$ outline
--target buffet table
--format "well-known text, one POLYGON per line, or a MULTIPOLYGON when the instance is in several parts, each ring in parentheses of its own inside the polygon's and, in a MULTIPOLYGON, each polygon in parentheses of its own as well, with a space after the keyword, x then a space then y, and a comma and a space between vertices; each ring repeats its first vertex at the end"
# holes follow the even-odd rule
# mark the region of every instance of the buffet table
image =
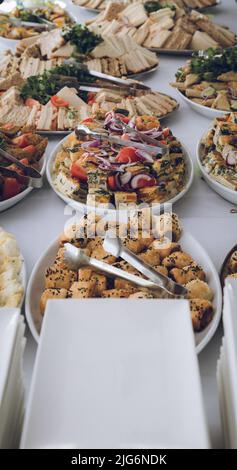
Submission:
MULTIPOLYGON (((177 203, 173 209, 180 217, 186 230, 190 231, 208 252, 218 270, 219 270, 226 254, 236 242, 237 226, 237 212, 231 211, 234 207, 211 190, 201 178, 196 165, 195 168, 195 177, 192 187, 182 200, 177 203)), ((13 233, 16 237, 26 262, 26 268, 29 275, 36 261, 49 244, 62 230, 70 214, 65 213, 65 205, 50 188, 45 178, 44 187, 39 191, 33 191, 30 195, 17 205, 0 215, 0 224, 6 230, 13 233)), ((199 356, 204 398, 209 428, 213 447, 218 449, 223 446, 217 396, 216 375, 216 364, 219 354, 222 332, 222 327, 220 326, 213 339, 199 356)), ((190 152, 194 162, 196 158, 196 147, 199 139, 208 126, 209 120, 193 111, 181 101, 179 110, 171 117, 167 119, 167 124, 185 145, 190 152)), ((167 93, 177 99, 176 91, 168 85, 173 79, 177 68, 185 62, 185 57, 161 56, 158 70, 145 76, 144 80, 155 90, 167 93)), ((215 21, 221 24, 226 24, 236 31, 237 5, 235 0, 222 0, 222 5, 211 11, 215 16, 215 21)), ((25 371, 27 392, 29 388, 36 351, 36 345, 29 331, 27 335, 28 340, 25 355, 25 371)), ((78 21, 82 22, 93 15, 87 11, 69 4, 69 9, 76 13, 78 21)), ((59 139, 51 138, 47 151, 49 155, 59 139)), ((9 40, 0 40, 1 48, 9 49, 9 40)))

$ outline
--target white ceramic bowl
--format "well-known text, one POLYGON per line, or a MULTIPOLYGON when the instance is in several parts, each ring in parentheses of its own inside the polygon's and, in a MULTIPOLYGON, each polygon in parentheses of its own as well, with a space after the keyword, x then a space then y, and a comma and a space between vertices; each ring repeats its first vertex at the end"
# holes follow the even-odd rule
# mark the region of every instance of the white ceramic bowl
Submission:
MULTIPOLYGON (((198 354, 209 342, 217 329, 221 317, 222 303, 222 292, 218 274, 209 256, 199 243, 191 234, 184 232, 180 240, 181 245, 183 250, 191 254, 196 261, 202 265, 207 275, 208 283, 214 293, 214 298, 213 302, 214 308, 214 315, 212 320, 208 326, 201 332, 195 334, 196 350, 198 354)), ((39 307, 39 303, 41 295, 44 289, 45 275, 45 270, 54 262, 59 246, 58 239, 53 241, 42 255, 34 267, 27 288, 25 306, 26 317, 32 334, 37 343, 38 342, 42 321, 42 316, 39 307)), ((154 298, 154 302, 158 302, 160 301, 154 298)))
MULTIPOLYGON (((34 188, 28 187, 23 191, 15 196, 4 201, 0 201, 0 212, 2 212, 8 209, 16 204, 26 197, 33 189, 34 188)), ((45 170, 46 166, 46 154, 44 153, 39 162, 39 170, 41 175, 44 175, 45 170)))
POLYGON ((221 115, 225 114, 230 111, 224 111, 216 109, 215 109, 201 105, 193 101, 184 95, 181 91, 177 90, 178 93, 180 98, 193 109, 193 110, 206 117, 209 118, 213 119, 220 116, 221 115))
POLYGON ((202 145, 201 143, 203 136, 198 143, 196 151, 197 159, 198 166, 201 172, 203 177, 209 186, 217 193, 222 197, 228 201, 232 203, 237 205, 237 191, 235 191, 227 187, 216 181, 215 180, 211 175, 209 175, 205 169, 202 164, 202 145))
MULTIPOLYGON (((60 150, 65 141, 67 140, 68 136, 66 136, 55 148, 51 154, 47 162, 46 171, 48 181, 52 188, 59 197, 64 200, 65 203, 70 205, 78 211, 85 213, 89 210, 94 211, 99 214, 111 214, 117 212, 115 209, 105 209, 97 207, 91 207, 82 202, 76 201, 70 198, 61 192, 55 187, 53 175, 54 171, 54 163, 56 156, 60 150)), ((186 194, 190 187, 192 183, 194 175, 194 168, 192 160, 186 148, 182 145, 185 157, 187 170, 186 178, 186 182, 185 186, 182 191, 169 200, 165 201, 167 203, 174 204, 179 200, 186 194)), ((160 204, 158 204, 153 206, 153 212, 160 208, 160 204)), ((122 211, 126 213, 126 210, 122 211)))

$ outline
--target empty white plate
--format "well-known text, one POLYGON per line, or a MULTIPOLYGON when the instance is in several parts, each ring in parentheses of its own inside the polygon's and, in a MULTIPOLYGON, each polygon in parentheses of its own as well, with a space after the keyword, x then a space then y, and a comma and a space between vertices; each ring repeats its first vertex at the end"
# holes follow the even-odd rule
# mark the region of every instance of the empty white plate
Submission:
POLYGON ((85 299, 79 302, 75 299, 58 301, 48 301, 37 355, 21 444, 21 448, 197 448, 208 448, 209 442, 203 406, 199 372, 188 302, 184 300, 160 300, 154 303, 152 300, 130 301, 119 299, 115 302, 110 299, 85 299))

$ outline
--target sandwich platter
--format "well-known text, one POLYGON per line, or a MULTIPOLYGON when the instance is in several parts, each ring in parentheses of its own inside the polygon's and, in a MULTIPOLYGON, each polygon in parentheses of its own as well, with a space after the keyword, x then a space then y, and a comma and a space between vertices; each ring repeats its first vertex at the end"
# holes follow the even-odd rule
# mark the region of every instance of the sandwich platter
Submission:
MULTIPOLYGON (((90 6, 93 1, 94 0, 73 0, 74 5, 78 6, 82 9, 86 10, 90 12, 97 13, 102 11, 105 10, 109 0, 101 0, 101 1, 97 8, 94 7, 94 8, 90 6)), ((188 1, 185 2, 181 0, 175 0, 177 5, 182 7, 193 8, 198 11, 202 11, 211 8, 215 7, 221 4, 221 0, 210 0, 209 5, 203 6, 205 5, 198 7, 199 6, 194 6, 192 5, 196 2, 191 2, 190 6, 188 1)), ((136 0, 126 0, 123 2, 123 0, 120 0, 120 1, 126 5, 133 4, 131 3, 136 3, 136 0)), ((147 0, 142 0, 141 4, 142 3, 147 3, 147 0)), ((168 2, 163 2, 166 3, 168 2)))
POLYGON ((150 2, 143 3, 137 2, 126 4, 114 2, 110 2, 105 10, 101 12, 98 16, 87 21, 88 28, 95 34, 100 34, 105 37, 112 36, 119 38, 122 33, 132 37, 137 44, 150 50, 171 54, 187 54, 188 50, 190 55, 192 51, 206 50, 211 47, 215 48, 224 49, 236 45, 237 41, 236 34, 225 27, 215 23, 207 16, 195 10, 181 8, 175 3, 173 4, 150 2))

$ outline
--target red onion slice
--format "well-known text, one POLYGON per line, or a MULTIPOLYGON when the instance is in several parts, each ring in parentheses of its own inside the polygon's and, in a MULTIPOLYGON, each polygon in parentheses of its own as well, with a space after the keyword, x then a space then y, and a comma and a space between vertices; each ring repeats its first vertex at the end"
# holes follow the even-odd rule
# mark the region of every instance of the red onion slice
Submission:
MULTIPOLYGON (((146 180, 148 184, 146 185, 149 186, 150 186, 150 184, 154 178, 151 176, 144 173, 145 174, 139 174, 134 176, 131 181, 131 188, 133 189, 137 189, 142 186, 139 185, 139 180, 146 180)), ((144 187, 143 185, 142 187, 144 187)))
POLYGON ((129 172, 126 172, 120 175, 120 177, 121 185, 123 186, 127 184, 131 180, 132 176, 133 175, 129 172))
POLYGON ((237 163, 237 152, 233 151, 230 151, 226 157, 226 163, 231 166, 235 166, 237 163))
POLYGON ((108 112, 105 117, 104 124, 105 127, 109 124, 114 116, 114 113, 112 112, 108 112))
POLYGON ((101 142, 99 139, 94 139, 96 140, 87 141, 82 143, 81 146, 83 148, 98 147, 100 146, 101 142))
POLYGON ((151 155, 147 152, 139 149, 136 149, 136 154, 139 158, 140 159, 143 161, 150 162, 148 163, 153 163, 153 159, 151 155))

